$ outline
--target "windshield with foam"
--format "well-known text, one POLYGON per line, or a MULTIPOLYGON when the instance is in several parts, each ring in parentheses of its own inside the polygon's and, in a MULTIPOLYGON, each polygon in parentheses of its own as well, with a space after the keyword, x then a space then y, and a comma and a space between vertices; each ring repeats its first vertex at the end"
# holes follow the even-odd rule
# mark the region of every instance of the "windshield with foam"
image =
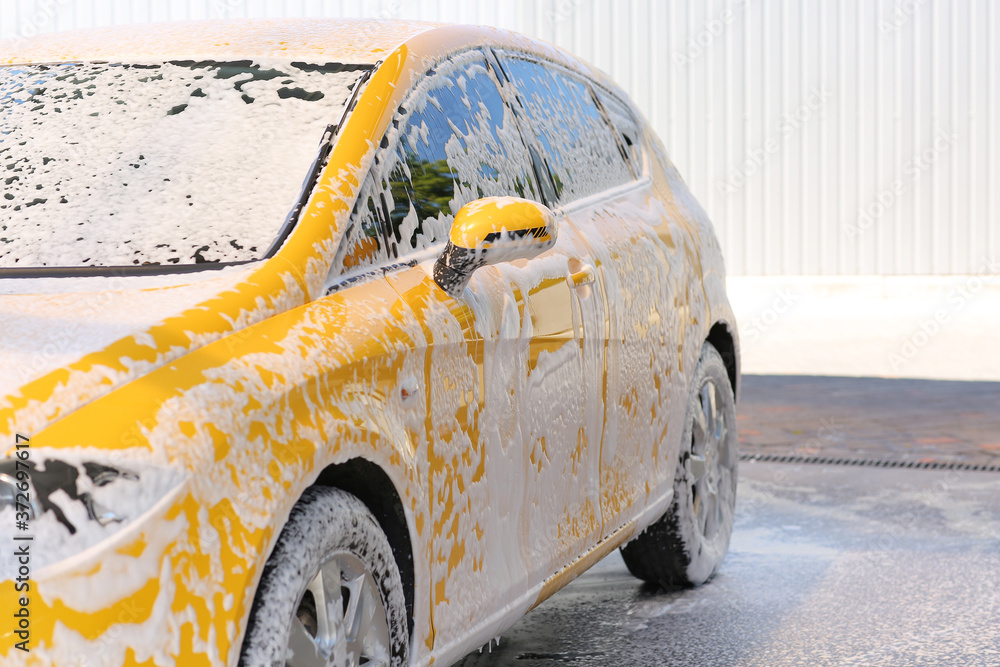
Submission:
POLYGON ((355 86, 367 67, 333 64, 175 61, 151 64, 86 63, 0 67, 0 177, 4 182, 0 206, 0 268, 180 265, 243 262, 261 258, 270 247, 299 198, 326 129, 339 121, 355 86))

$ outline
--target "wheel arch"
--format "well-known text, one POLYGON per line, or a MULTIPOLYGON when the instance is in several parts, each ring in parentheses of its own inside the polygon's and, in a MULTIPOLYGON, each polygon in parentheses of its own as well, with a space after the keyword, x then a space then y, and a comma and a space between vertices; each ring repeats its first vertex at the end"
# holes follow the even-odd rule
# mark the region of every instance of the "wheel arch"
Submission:
POLYGON ((412 638, 414 627, 415 572, 412 541, 402 500, 389 475, 378 465, 366 459, 358 457, 345 462, 332 464, 323 469, 312 486, 333 487, 352 494, 361 500, 373 514, 391 545, 403 585, 409 633, 412 638))
POLYGON ((713 345, 722 357, 735 396, 739 397, 740 369, 735 337, 730 329, 729 324, 723 321, 719 321, 712 326, 706 340, 713 345))

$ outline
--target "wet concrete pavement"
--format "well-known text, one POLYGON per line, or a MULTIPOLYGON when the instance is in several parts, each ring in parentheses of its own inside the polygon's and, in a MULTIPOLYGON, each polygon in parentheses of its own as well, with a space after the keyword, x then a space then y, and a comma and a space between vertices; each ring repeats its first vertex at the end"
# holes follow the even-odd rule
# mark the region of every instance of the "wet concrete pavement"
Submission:
POLYGON ((860 665, 1000 665, 1000 473, 883 469, 748 462, 742 465, 738 516, 729 556, 719 574, 707 584, 691 591, 661 592, 632 579, 617 551, 523 619, 488 650, 466 657, 462 667, 597 665, 860 665))
MULTIPOLYGON (((741 465, 737 519, 729 556, 719 574, 704 587, 669 593, 642 584, 630 576, 617 551, 523 619, 494 645, 459 662, 464 667, 596 665, 1000 665, 1000 473, 962 470, 929 470, 744 461, 741 465)), ((761 424, 760 433, 784 433, 786 450, 816 437, 820 446, 844 456, 892 459, 935 456, 973 463, 993 450, 979 446, 1000 440, 1000 430, 990 431, 1000 404, 994 395, 991 407, 978 398, 984 390, 996 391, 1000 383, 946 383, 908 388, 934 404, 908 407, 904 393, 891 391, 887 400, 898 407, 878 410, 877 392, 862 399, 827 391, 822 401, 812 393, 821 381, 842 379, 748 378, 741 414, 762 404, 805 408, 744 416, 741 424, 761 424), (983 415, 981 428, 947 418, 945 406, 983 415), (840 439, 817 436, 818 420, 830 415, 840 428, 840 439), (791 394, 800 393, 794 402, 781 397, 781 384, 791 394)), ((743 450, 769 446, 752 442, 743 450)))

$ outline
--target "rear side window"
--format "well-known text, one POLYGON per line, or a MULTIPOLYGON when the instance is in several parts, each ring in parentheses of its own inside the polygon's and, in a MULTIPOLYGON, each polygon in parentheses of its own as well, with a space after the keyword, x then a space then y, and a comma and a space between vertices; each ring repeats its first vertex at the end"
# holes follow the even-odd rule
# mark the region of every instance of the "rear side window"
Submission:
POLYGON ((513 196, 538 200, 529 152, 523 141, 510 108, 504 102, 495 77, 482 53, 474 50, 445 61, 429 72, 398 110, 391 127, 381 145, 354 214, 352 245, 342 263, 345 269, 369 264, 424 248, 447 237, 455 214, 465 204, 485 196, 513 196))
POLYGON ((644 167, 643 162, 640 126, 626 105, 617 98, 603 89, 597 88, 598 97, 616 131, 620 147, 636 176, 642 174, 644 167))
POLYGON ((549 166, 559 203, 564 204, 630 181, 633 177, 630 167, 619 146, 619 141, 593 96, 590 85, 580 78, 562 69, 510 54, 501 54, 502 64, 510 78, 520 104, 534 129, 549 166))

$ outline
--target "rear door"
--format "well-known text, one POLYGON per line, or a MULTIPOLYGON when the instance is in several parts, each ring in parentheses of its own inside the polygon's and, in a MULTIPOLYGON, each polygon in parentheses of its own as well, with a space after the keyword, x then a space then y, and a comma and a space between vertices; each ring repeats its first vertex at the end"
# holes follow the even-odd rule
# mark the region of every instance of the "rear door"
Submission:
POLYGON ((597 409, 587 417, 601 419, 598 503, 603 521, 603 534, 608 537, 645 507, 648 500, 662 496, 664 479, 672 476, 675 454, 660 447, 666 433, 670 406, 671 382, 678 381, 671 360, 676 358, 677 337, 668 289, 669 262, 655 228, 662 220, 663 209, 651 196, 648 181, 643 177, 640 148, 634 126, 621 133, 610 122, 612 113, 603 102, 596 86, 582 75, 554 64, 517 54, 499 52, 502 67, 515 84, 519 105, 534 131, 555 190, 556 201, 595 257, 600 281, 603 355, 592 355, 603 364, 601 384, 588 389, 597 409))

